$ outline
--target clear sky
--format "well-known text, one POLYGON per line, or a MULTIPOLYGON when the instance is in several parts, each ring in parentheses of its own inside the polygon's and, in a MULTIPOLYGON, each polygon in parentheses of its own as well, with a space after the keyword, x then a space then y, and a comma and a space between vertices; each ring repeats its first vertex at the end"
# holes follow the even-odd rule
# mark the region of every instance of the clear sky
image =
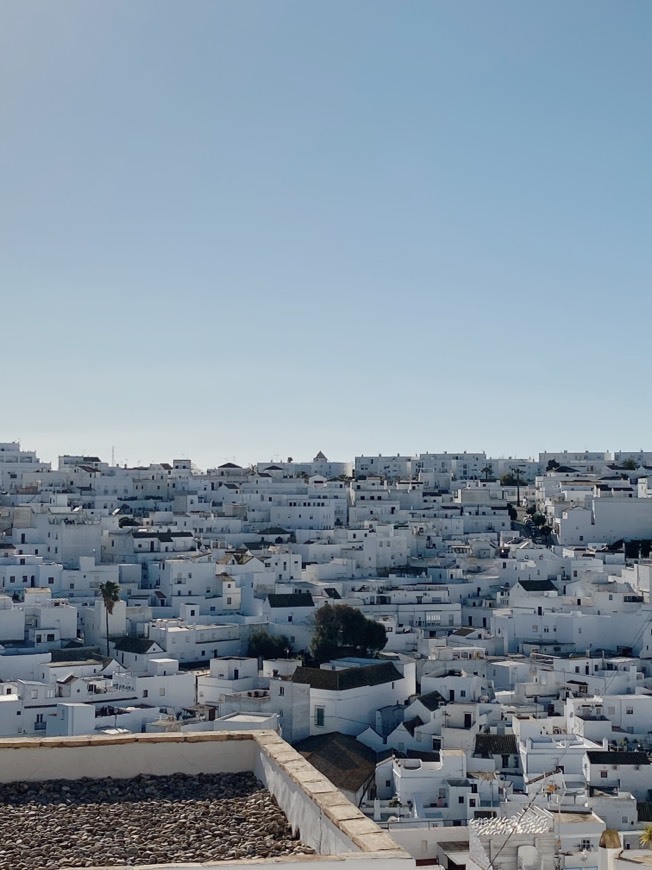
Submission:
POLYGON ((333 460, 359 454, 484 449, 492 455, 530 455, 545 449, 652 449, 652 404, 649 393, 652 248, 652 3, 648 0, 225 0, 23 0, 0 4, 0 330, 4 378, 0 408, 0 440, 16 440, 50 460, 60 453, 90 452, 132 463, 189 456, 202 466, 275 457, 311 458, 320 448, 333 460))

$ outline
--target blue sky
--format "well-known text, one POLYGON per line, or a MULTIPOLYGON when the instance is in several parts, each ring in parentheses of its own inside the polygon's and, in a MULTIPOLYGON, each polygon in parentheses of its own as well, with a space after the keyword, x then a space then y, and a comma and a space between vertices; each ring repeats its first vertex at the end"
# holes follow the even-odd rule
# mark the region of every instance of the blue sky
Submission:
POLYGON ((652 115, 650 111, 652 6, 649 1, 535 0, 192 0, 30 2, 0 6, 0 317, 5 377, 0 440, 18 439, 50 460, 62 452, 91 452, 133 463, 190 456, 202 466, 275 457, 309 458, 320 449, 335 460, 363 453, 485 449, 492 455, 530 455, 542 449, 650 449, 652 413, 648 395, 652 206, 652 115))

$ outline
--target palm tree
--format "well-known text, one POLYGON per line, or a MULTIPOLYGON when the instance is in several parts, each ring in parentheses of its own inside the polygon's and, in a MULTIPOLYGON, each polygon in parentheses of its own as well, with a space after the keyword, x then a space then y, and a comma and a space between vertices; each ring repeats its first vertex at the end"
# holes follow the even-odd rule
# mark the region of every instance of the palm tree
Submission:
POLYGON ((110 655, 109 646, 109 616, 113 611, 116 602, 120 600, 119 585, 112 581, 107 581, 99 585, 99 594, 102 599, 105 608, 107 659, 110 655))
POLYGON ((644 848, 650 848, 652 845, 652 824, 647 824, 644 828, 640 836, 639 841, 640 846, 644 848))
POLYGON ((520 490, 520 486, 523 481, 521 476, 523 471, 517 466, 509 468, 515 478, 515 482, 517 490, 517 507, 521 507, 520 490))

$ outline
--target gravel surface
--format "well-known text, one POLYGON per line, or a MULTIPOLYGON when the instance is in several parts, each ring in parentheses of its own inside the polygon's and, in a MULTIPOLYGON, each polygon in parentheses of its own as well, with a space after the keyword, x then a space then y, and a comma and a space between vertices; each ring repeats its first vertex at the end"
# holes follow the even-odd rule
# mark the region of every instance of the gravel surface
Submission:
POLYGON ((0 868, 8 870, 55 870, 62 867, 82 867, 257 858, 296 854, 314 854, 313 850, 294 839, 286 818, 271 795, 251 773, 209 775, 138 776, 130 780, 99 779, 57 780, 45 782, 0 784, 0 817, 3 821, 0 842, 0 868))

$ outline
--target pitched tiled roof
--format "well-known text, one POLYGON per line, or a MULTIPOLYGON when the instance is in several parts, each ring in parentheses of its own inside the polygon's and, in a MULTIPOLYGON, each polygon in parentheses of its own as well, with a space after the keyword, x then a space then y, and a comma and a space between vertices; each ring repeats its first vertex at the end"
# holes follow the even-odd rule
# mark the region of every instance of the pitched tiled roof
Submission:
POLYGON ((442 703, 446 703, 442 695, 437 691, 432 691, 432 692, 419 696, 415 699, 419 701, 429 710, 434 712, 442 703))
POLYGON ((405 728, 410 734, 410 735, 414 736, 414 732, 417 727, 424 724, 420 717, 417 716, 413 718, 405 721, 404 720, 403 724, 405 728))
POLYGON ((517 747, 516 736, 512 734, 508 735, 486 734, 476 734, 474 754, 479 755, 485 758, 492 755, 512 755, 517 753, 517 747))
POLYGON ((550 580, 546 579, 544 580, 519 580, 518 583, 524 590, 529 592, 542 591, 558 591, 550 580))
POLYGON ((335 600, 337 599, 341 599, 339 592, 335 588, 331 587, 324 587, 324 591, 328 597, 335 600))
POLYGON ((590 764, 638 765, 649 765, 650 763, 647 753, 634 751, 588 751, 587 754, 590 764))
POLYGON ((193 533, 190 531, 176 531, 144 530, 132 531, 132 536, 137 539, 148 538, 158 538, 162 542, 171 542, 175 538, 191 538, 193 533))
POLYGON ((292 682, 307 683, 313 688, 334 691, 340 691, 368 686, 378 685, 402 679, 402 675, 391 662, 387 662, 374 665, 333 670, 320 668, 297 667, 292 677, 292 682))
POLYGON ((304 592, 295 592, 297 593, 279 594, 268 594, 268 601, 271 608, 277 608, 314 607, 314 602, 311 594, 304 592))
POLYGON ((374 775, 376 764, 376 753, 351 736, 336 732, 328 734, 313 736, 295 744, 295 749, 338 788, 355 792, 374 775))
POLYGON ((409 758, 414 758, 429 762, 439 762, 441 758, 439 751, 427 751, 411 749, 407 749, 406 756, 409 758))
POLYGON ((116 642, 115 647, 116 651, 137 654, 144 654, 150 652, 155 645, 155 642, 146 638, 140 638, 124 637, 116 642))

